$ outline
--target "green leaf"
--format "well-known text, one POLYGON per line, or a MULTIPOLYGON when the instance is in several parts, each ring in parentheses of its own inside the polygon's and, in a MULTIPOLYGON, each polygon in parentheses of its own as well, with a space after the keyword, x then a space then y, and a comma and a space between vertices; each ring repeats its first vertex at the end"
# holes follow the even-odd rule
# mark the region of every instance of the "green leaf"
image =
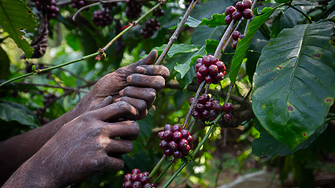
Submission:
MULTIPOLYGON (((188 44, 173 44, 167 54, 170 57, 174 56, 176 54, 183 53, 187 53, 194 52, 200 49, 198 45, 188 44)), ((160 53, 165 49, 166 45, 166 44, 163 45, 159 47, 154 48, 160 53)))
POLYGON ((281 156, 290 155, 292 154, 299 150, 304 149, 311 145, 314 141, 316 141, 319 136, 325 131, 328 125, 328 122, 324 122, 321 127, 319 127, 315 133, 306 140, 300 144, 294 149, 293 153, 290 150, 286 145, 282 143, 277 140, 267 132, 266 131, 261 133, 260 137, 254 140, 252 144, 252 153, 260 157, 264 156, 271 157, 278 155, 281 156))
POLYGON ((266 23, 265 22, 268 18, 276 9, 273 9, 269 7, 265 7, 262 11, 262 15, 258 16, 257 16, 251 21, 249 26, 248 27, 246 37, 241 40, 238 42, 235 53, 232 60, 232 66, 231 70, 229 74, 229 77, 232 83, 234 83, 238 74, 238 72, 240 68, 245 55, 251 41, 256 32, 262 24, 266 23))
POLYGON ((219 44, 219 41, 218 40, 210 39, 206 39, 206 48, 205 48, 207 53, 215 53, 216 49, 219 44))
POLYGON ((18 46, 20 48, 24 51, 27 58, 31 57, 32 53, 33 53, 33 49, 25 39, 22 38, 24 33, 34 32, 37 25, 36 20, 33 15, 32 10, 27 7, 23 1, 19 0, 0 0, 0 24, 3 29, 9 33, 9 35, 15 42, 18 46))
POLYGON ((252 104, 255 114, 265 129, 278 140, 288 146, 291 151, 299 144, 305 140, 314 133, 317 128, 321 126, 335 97, 335 91, 334 52, 334 47, 331 40, 334 24, 326 21, 310 24, 298 25, 293 28, 285 29, 279 34, 277 38, 270 40, 268 45, 264 47, 256 69, 252 98, 252 104))
POLYGON ((205 46, 202 46, 199 50, 190 57, 186 62, 182 64, 176 63, 175 67, 174 68, 177 72, 181 74, 181 78, 183 78, 189 70, 192 65, 194 64, 197 59, 198 58, 203 56, 206 55, 205 46))
POLYGON ((210 20, 209 20, 206 18, 205 18, 201 21, 200 25, 206 25, 211 28, 213 28, 217 26, 223 25, 227 25, 224 20, 225 20, 226 15, 222 14, 213 14, 210 20))
POLYGON ((21 123, 19 124, 30 126, 31 129, 38 127, 39 124, 37 119, 33 113, 25 107, 19 104, 7 101, 4 101, 0 100, 0 119, 1 119, 7 122, 14 121, 21 123))
POLYGON ((234 4, 233 3, 236 1, 228 0, 210 0, 212 1, 202 2, 199 6, 197 5, 195 6, 191 13, 191 16, 196 19, 201 20, 204 18, 208 18, 207 19, 211 18, 212 15, 217 13, 221 14, 225 12, 226 7, 227 7, 234 4))
MULTIPOLYGON (((193 27, 197 27, 201 22, 201 21, 194 18, 190 16, 189 16, 186 21, 184 25, 185 26, 193 27)), ((174 29, 176 29, 178 26, 182 18, 183 17, 180 17, 177 25, 174 26, 169 28, 169 30, 174 29)))
POLYGON ((191 40, 193 44, 204 45, 206 39, 211 39, 220 40, 224 30, 225 32, 226 26, 224 25, 220 26, 218 26, 214 28, 210 28, 206 26, 198 26, 198 27, 194 29, 192 36, 192 40, 191 40))
POLYGON ((0 47, 0 68, 1 66, 0 73, 0 79, 7 79, 10 74, 10 70, 9 69, 10 65, 10 61, 8 56, 6 52, 5 52, 1 46, 0 47))

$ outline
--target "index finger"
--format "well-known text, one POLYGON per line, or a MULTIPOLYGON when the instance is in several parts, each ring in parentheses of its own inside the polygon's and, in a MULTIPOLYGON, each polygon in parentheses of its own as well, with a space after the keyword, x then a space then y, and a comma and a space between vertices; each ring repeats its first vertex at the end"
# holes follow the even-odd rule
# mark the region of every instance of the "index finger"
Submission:
POLYGON ((123 101, 119 101, 119 102, 114 103, 99 109, 89 112, 91 114, 97 118, 98 119, 104 121, 116 120, 119 118, 124 118, 136 120, 139 116, 139 114, 138 110, 128 103, 123 101))
POLYGON ((165 67, 166 66, 160 65, 143 65, 136 67, 136 72, 139 73, 149 75, 159 75, 165 77, 163 78, 168 78, 170 74, 169 71, 170 70, 165 67))

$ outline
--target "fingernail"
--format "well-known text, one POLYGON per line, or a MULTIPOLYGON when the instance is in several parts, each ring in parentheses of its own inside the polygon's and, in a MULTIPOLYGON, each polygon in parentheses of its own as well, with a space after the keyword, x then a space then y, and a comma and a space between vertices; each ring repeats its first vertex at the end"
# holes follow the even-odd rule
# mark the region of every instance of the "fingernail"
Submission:
POLYGON ((127 82, 130 83, 132 78, 132 75, 129 75, 127 78, 127 82))
POLYGON ((146 73, 146 69, 145 68, 141 66, 137 66, 136 69, 137 74, 138 73, 145 74, 146 73))
POLYGON ((123 91, 122 89, 119 93, 120 96, 123 96, 123 91))
POLYGON ((119 102, 120 100, 120 98, 119 98, 115 100, 115 102, 119 102))

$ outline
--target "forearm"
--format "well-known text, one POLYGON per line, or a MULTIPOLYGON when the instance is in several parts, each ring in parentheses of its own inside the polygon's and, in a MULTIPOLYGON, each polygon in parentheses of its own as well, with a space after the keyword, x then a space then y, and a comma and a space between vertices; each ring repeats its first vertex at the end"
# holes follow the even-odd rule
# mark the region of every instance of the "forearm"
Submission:
POLYGON ((18 168, 26 161, 32 156, 53 136, 57 133, 57 132, 63 125, 77 117, 86 111, 86 109, 89 104, 85 104, 86 99, 90 96, 87 94, 75 107, 68 112, 63 115, 55 120, 45 125, 25 133, 11 138, 0 143, 0 167, 0 184, 4 183, 11 175, 18 168))

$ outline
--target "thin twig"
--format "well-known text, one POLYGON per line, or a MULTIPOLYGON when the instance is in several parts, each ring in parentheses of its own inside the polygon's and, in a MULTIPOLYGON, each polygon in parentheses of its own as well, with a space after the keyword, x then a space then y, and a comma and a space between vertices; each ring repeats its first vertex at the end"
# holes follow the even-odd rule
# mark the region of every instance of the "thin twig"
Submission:
POLYGON ((198 88, 198 89, 192 103, 190 108, 189 109, 188 113, 181 127, 184 128, 186 128, 189 120, 194 111, 196 105, 200 96, 200 93, 203 88, 205 84, 205 81, 203 81, 198 88))
POLYGON ((0 84, 0 88, 1 87, 6 84, 17 80, 23 78, 33 75, 39 74, 45 72, 62 67, 70 64, 84 60, 89 58, 94 57, 102 52, 97 52, 92 54, 91 54, 80 58, 75 60, 74 60, 64 63, 51 67, 43 69, 38 69, 37 72, 34 72, 22 75, 6 81, 0 84))
POLYGON ((215 52, 214 55, 215 58, 219 59, 219 57, 224 46, 224 44, 226 44, 228 39, 231 34, 233 27, 235 24, 235 20, 232 20, 225 32, 220 41, 218 47, 217 47, 215 52))
POLYGON ((79 10, 78 8, 78 11, 73 15, 72 20, 75 21, 76 16, 81 12, 86 9, 90 7, 95 6, 100 4, 102 3, 99 2, 91 4, 81 7, 79 10))
POLYGON ((157 60, 155 64, 158 65, 160 65, 162 62, 164 58, 174 42, 178 37, 182 29, 182 28, 186 22, 186 21, 190 14, 193 9, 193 8, 197 2, 197 0, 192 0, 191 4, 190 5, 184 15, 176 30, 175 31, 172 36, 171 36, 167 45, 157 60))
POLYGON ((159 162, 158 162, 154 168, 149 175, 149 178, 153 177, 154 175, 161 166, 165 160, 166 159, 166 155, 163 155, 159 162))

